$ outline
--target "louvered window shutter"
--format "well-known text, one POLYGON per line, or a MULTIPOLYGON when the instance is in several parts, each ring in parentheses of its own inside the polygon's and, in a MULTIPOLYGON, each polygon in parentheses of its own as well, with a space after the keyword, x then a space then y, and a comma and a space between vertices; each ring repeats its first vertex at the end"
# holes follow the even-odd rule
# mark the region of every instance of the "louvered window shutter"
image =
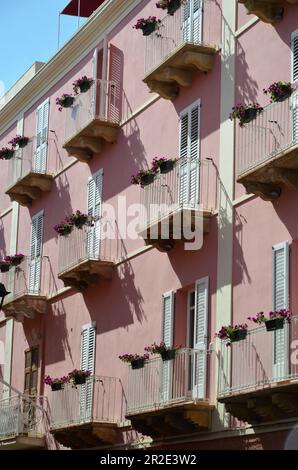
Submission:
MULTIPOLYGON (((95 357, 96 335, 96 329, 94 324, 89 324, 82 327, 81 338, 81 369, 90 371, 92 376, 94 375, 95 367, 95 357)), ((91 417, 93 409, 93 378, 85 384, 80 386, 80 415, 81 419, 86 419, 91 417)))
POLYGON ((47 163, 48 134, 49 112, 49 99, 46 99, 37 109, 37 137, 36 144, 35 167, 35 171, 42 173, 46 171, 47 163))
POLYGON ((40 289, 41 272, 42 264, 42 249, 43 227, 43 213, 40 213, 32 218, 31 234, 30 247, 30 254, 29 277, 29 288, 30 292, 34 293, 38 293, 40 289))
POLYGON ((87 210, 89 215, 95 218, 95 223, 94 221, 93 227, 89 227, 87 233, 87 254, 89 258, 98 258, 100 253, 100 229, 102 210, 102 196, 103 176, 103 172, 104 171, 100 170, 89 179, 88 185, 87 210))
POLYGON ((188 42, 199 43, 201 42, 202 26, 202 0, 189 0, 183 7, 183 16, 182 14, 183 22, 183 37, 184 41, 188 42))
MULTIPOLYGON (((288 308, 289 304, 289 244, 286 242, 273 246, 273 310, 276 311, 284 308, 288 308)), ((273 334, 273 377, 276 379, 282 378, 287 373, 288 367, 288 324, 283 329, 275 331, 273 334)))
MULTIPOLYGON (((174 292, 173 292, 163 294, 162 307, 162 341, 169 347, 173 345, 174 314, 174 300, 175 296, 174 292)), ((161 363, 161 402, 167 402, 171 399, 172 388, 171 384, 172 382, 172 373, 173 361, 166 361, 161 363)))
POLYGON ((209 286, 209 278, 204 278, 196 282, 195 299, 195 310, 194 333, 194 350, 196 351, 193 357, 193 370, 192 374, 193 380, 193 396, 196 398, 206 398, 207 351, 208 320, 208 308, 209 286))
POLYGON ((193 206, 199 202, 199 139, 200 117, 200 107, 199 103, 196 103, 187 109, 187 111, 182 113, 180 117, 180 134, 179 138, 180 146, 180 165, 179 169, 180 173, 179 178, 179 202, 182 207, 193 206))
MULTIPOLYGON (((298 81, 298 29, 292 33, 291 41, 292 51, 292 82, 298 81)), ((292 111, 292 123, 293 141, 296 142, 298 141, 298 93, 293 93, 291 97, 292 111)))

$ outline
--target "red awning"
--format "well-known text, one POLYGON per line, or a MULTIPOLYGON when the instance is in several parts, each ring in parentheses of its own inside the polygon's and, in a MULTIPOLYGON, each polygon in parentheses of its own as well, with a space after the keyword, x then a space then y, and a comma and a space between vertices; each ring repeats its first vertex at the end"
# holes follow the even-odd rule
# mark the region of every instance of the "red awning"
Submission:
MULTIPOLYGON (((79 16, 84 17, 88 17, 106 0, 80 0, 80 12, 79 16)), ((61 13, 67 15, 74 16, 78 16, 78 8, 79 0, 71 0, 61 13)))

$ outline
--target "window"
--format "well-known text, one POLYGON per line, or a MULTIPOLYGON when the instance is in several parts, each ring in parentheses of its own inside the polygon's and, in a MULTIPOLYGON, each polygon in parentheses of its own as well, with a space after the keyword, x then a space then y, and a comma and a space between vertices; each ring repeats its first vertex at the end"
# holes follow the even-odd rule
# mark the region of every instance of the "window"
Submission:
POLYGON ((87 252, 90 257, 98 257, 100 252, 100 219, 102 212, 102 197, 103 175, 103 171, 101 170, 91 176, 88 182, 87 210, 89 216, 95 217, 95 221, 92 227, 88 228, 87 247, 87 252))
POLYGON ((34 347, 29 349, 25 351, 25 369, 24 390, 24 394, 29 395, 35 396, 37 393, 38 369, 38 347, 34 347))
POLYGON ((35 167, 35 172, 45 172, 47 165, 47 158, 48 136, 49 114, 49 99, 47 99, 37 108, 36 115, 36 142, 35 167))

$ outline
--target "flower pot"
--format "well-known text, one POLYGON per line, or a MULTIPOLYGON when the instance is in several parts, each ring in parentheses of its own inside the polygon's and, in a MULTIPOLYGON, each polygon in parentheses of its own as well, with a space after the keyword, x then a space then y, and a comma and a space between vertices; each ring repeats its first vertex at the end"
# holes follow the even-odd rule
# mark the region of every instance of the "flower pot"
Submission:
POLYGON ((265 321, 266 330, 269 331, 273 331, 281 329, 283 329, 284 325, 284 318, 278 317, 280 318, 276 318, 269 320, 265 321))
POLYGON ((168 6, 167 11, 168 9, 168 14, 172 16, 181 6, 181 0, 171 0, 170 4, 168 6))
POLYGON ((255 119, 256 119, 257 116, 259 112, 259 110, 255 108, 249 108, 245 110, 245 113, 242 119, 243 124, 244 123, 247 123, 255 119))
POLYGON ((14 266, 19 266, 21 263, 23 259, 23 257, 13 257, 11 260, 11 265, 14 266))
POLYGON ((276 102, 281 102, 287 99, 291 96, 292 92, 292 90, 291 90, 287 89, 289 90, 284 90, 283 94, 280 95, 271 99, 276 102))
POLYGON ((63 383, 58 383, 60 382, 51 384, 51 387, 52 391, 58 391, 63 389, 63 383))
POLYGON ((131 361, 131 368, 134 369, 139 369, 143 368, 145 363, 145 359, 141 358, 139 359, 138 359, 131 361))
POLYGON ((233 342, 237 342, 246 339, 247 335, 247 330, 245 329, 238 329, 240 330, 235 330, 231 336, 230 341, 233 342))
POLYGON ((143 36, 148 36, 154 32, 156 28, 156 23, 152 22, 148 23, 146 25, 142 27, 143 36))
POLYGON ((74 97, 68 97, 66 98, 65 98, 62 105, 61 106, 65 108, 68 108, 72 106, 74 102, 74 97))
POLYGON ((26 138, 22 139, 20 139, 18 143, 18 147, 21 148, 27 147, 26 146, 28 143, 28 139, 26 138))
POLYGON ((142 186, 146 186, 153 183, 154 179, 155 179, 155 175, 153 174, 146 174, 141 177, 141 184, 142 186))
POLYGON ((159 166, 160 172, 160 173, 165 174, 173 170, 174 165, 174 161, 169 160, 169 161, 162 162, 159 166))
POLYGON ((88 82, 84 82, 79 85, 80 91, 80 93, 85 93, 91 88, 91 84, 88 82))
POLYGON ((10 268, 10 266, 8 265, 1 265, 0 267, 0 271, 3 273, 8 272, 10 268))
POLYGON ((6 149, 6 150, 3 154, 1 158, 5 160, 11 160, 9 159, 13 158, 14 154, 14 150, 12 149, 6 149))
POLYGON ((81 385, 86 383, 86 376, 78 375, 76 376, 74 376, 73 379, 75 385, 81 385))
POLYGON ((161 355, 163 361, 173 360, 175 358, 176 354, 176 350, 174 349, 172 350, 170 350, 162 352, 161 355))

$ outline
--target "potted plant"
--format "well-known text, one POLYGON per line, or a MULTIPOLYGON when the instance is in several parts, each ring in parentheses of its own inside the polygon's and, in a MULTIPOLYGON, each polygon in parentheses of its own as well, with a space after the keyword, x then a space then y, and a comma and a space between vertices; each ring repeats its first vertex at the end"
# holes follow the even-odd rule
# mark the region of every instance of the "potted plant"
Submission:
POLYGON ((288 98, 290 97, 294 90, 293 85, 289 82, 285 82, 279 81, 270 85, 268 88, 262 91, 266 94, 270 94, 271 102, 278 102, 283 101, 288 98))
POLYGON ((62 222, 59 224, 57 224, 53 227, 56 232, 60 236, 66 236, 70 234, 72 232, 73 228, 73 224, 65 221, 66 222, 62 222))
POLYGON ((51 386, 52 391, 58 391, 63 389, 65 383, 68 383, 69 379, 69 378, 65 376, 60 378, 56 378, 54 379, 49 376, 46 376, 44 379, 44 383, 47 385, 51 386))
POLYGON ((152 169, 155 173, 156 172, 159 170, 161 174, 165 174, 173 170, 175 162, 178 160, 174 159, 169 159, 162 157, 157 157, 153 159, 152 164, 152 169))
POLYGON ((244 124, 249 122, 255 119, 259 113, 260 114, 263 110, 263 108, 257 103, 252 103, 254 104, 244 105, 238 105, 232 108, 232 111, 229 116, 231 120, 235 119, 239 119, 239 127, 243 127, 244 124))
POLYGON ((29 138, 24 136, 17 135, 8 143, 12 145, 13 149, 14 148, 18 146, 19 148, 23 148, 28 144, 29 140, 29 138))
POLYGON ((146 186, 150 184, 154 181, 156 174, 152 169, 148 170, 142 170, 136 175, 132 176, 131 183, 137 185, 141 185, 142 187, 146 186))
POLYGON ((230 325, 226 326, 222 326, 220 330, 216 335, 218 337, 222 340, 227 340, 226 346, 227 345, 228 346, 233 342, 237 342, 246 339, 248 326, 247 324, 239 324, 241 325, 236 325, 234 326, 230 325))
POLYGON ((285 320, 288 322, 292 321, 291 320, 292 314, 289 310, 285 309, 281 309, 277 311, 273 311, 269 312, 269 316, 265 316, 264 312, 260 312, 254 317, 248 317, 249 320, 255 322, 253 323, 261 324, 265 323, 266 329, 268 331, 273 331, 281 329, 283 329, 285 320))
POLYGON ((87 214, 82 213, 81 211, 77 210, 76 212, 72 214, 69 218, 66 219, 69 224, 73 225, 77 228, 81 230, 83 226, 86 225, 90 218, 87 214))
POLYGON ((73 84, 73 88, 74 92, 77 96, 78 93, 86 93, 91 87, 94 82, 95 81, 91 78, 86 77, 88 76, 83 76, 75 81, 73 84))
POLYGON ((10 160, 14 155, 14 149, 13 149, 6 147, 2 147, 4 148, 0 149, 0 159, 6 160, 10 160))
POLYGON ((23 259, 24 259, 24 255, 20 253, 19 253, 15 254, 15 255, 11 257, 11 264, 12 266, 16 266, 20 265, 23 259))
POLYGON ((119 356, 119 359, 123 361, 131 364, 132 369, 140 369, 144 367, 145 361, 149 359, 149 355, 147 354, 142 355, 134 354, 126 354, 119 356))
POLYGON ((163 361, 173 360, 175 358, 177 350, 181 349, 180 348, 175 346, 167 347, 165 343, 163 341, 159 344, 154 343, 150 346, 147 346, 144 350, 153 354, 160 354, 162 358, 163 361))
POLYGON ((72 106, 75 98, 72 95, 68 94, 64 94, 59 98, 58 96, 56 99, 56 103, 59 107, 59 111, 61 112, 63 108, 68 108, 72 106))
POLYGON ((5 257, 5 258, 0 260, 0 271, 3 273, 8 272, 11 266, 11 261, 10 257, 5 257))
POLYGON ((81 385, 86 383, 86 379, 91 376, 91 372, 88 370, 80 370, 74 369, 73 371, 68 374, 69 379, 72 380, 73 384, 76 385, 81 385))
POLYGON ((148 19, 142 18, 138 19, 136 24, 133 27, 133 28, 142 30, 144 36, 148 36, 154 32, 157 28, 161 21, 154 16, 151 16, 147 18, 148 19))
POLYGON ((181 6, 181 5, 186 3, 186 0, 159 0, 156 4, 157 8, 166 9, 167 9, 168 13, 168 14, 172 16, 181 6))

